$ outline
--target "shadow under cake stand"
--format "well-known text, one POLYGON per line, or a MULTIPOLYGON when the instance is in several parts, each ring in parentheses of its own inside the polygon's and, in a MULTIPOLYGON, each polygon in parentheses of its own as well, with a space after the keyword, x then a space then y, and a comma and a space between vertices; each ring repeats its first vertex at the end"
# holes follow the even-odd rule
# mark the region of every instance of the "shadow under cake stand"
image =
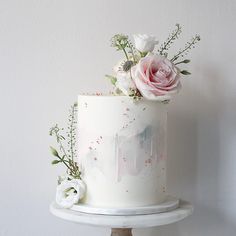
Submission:
POLYGON ((71 209, 66 209, 59 207, 54 201, 50 206, 50 212, 54 215, 65 220, 66 220, 82 224, 97 226, 110 227, 111 229, 111 236, 132 236, 132 228, 144 228, 165 225, 177 222, 183 219, 192 214, 193 210, 193 206, 188 202, 171 197, 167 201, 161 205, 134 209, 109 209, 95 208, 84 205, 80 205, 76 206, 71 209))

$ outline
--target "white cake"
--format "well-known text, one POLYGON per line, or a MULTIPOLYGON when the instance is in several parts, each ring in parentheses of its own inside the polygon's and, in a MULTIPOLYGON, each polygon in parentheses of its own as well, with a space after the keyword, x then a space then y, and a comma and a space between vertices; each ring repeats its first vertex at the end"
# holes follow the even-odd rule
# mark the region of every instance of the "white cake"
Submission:
POLYGON ((83 202, 89 205, 99 207, 115 207, 119 208, 130 207, 145 206, 158 204, 164 201, 166 196, 166 130, 167 114, 166 105, 162 103, 150 101, 143 99, 136 101, 127 96, 89 96, 79 95, 78 100, 78 161, 83 174, 82 177, 86 185, 87 190, 83 202))

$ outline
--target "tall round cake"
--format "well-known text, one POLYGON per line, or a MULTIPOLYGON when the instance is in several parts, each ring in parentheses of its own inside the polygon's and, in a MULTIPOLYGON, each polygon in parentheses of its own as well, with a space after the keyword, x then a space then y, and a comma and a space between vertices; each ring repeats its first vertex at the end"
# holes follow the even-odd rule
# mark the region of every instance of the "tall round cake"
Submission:
POLYGON ((166 197, 166 136, 167 114, 166 105, 160 102, 152 101, 142 98, 137 101, 128 96, 96 96, 78 95, 78 160, 82 173, 82 177, 86 185, 86 193, 83 202, 89 205, 99 207, 114 207, 119 208, 145 206, 158 204, 164 201, 166 197))

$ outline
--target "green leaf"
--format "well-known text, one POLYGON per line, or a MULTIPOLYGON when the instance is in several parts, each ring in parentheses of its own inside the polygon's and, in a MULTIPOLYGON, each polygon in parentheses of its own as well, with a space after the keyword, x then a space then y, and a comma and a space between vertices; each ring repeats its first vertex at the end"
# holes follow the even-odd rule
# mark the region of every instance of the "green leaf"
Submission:
POLYGON ((105 77, 109 79, 114 86, 117 80, 117 78, 113 76, 109 75, 105 75, 105 77))
POLYGON ((57 151, 57 150, 50 146, 50 148, 52 155, 57 156, 55 157, 59 157, 59 155, 57 151))
POLYGON ((190 62, 192 60, 186 59, 182 62, 185 63, 186 63, 186 64, 190 62))
POLYGON ((149 52, 141 52, 139 51, 141 57, 145 57, 148 53, 149 52))
POLYGON ((186 70, 182 70, 180 73, 184 75, 190 75, 191 73, 186 70))
POLYGON ((190 62, 190 60, 189 59, 185 59, 185 60, 177 62, 174 64, 176 65, 184 63, 186 64, 190 62))
POLYGON ((62 161, 56 160, 54 160, 50 163, 53 165, 60 163, 62 161))

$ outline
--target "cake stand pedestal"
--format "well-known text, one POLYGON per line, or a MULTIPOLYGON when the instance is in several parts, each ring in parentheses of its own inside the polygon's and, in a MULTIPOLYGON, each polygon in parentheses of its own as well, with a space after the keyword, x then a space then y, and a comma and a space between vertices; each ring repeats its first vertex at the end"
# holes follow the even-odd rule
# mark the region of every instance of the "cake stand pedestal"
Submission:
POLYGON ((177 222, 183 219, 192 214, 193 210, 193 206, 189 203, 181 200, 178 208, 174 210, 162 213, 153 214, 135 215, 123 216, 107 215, 91 214, 83 213, 69 209, 65 209, 61 208, 54 202, 50 205, 50 210, 52 214, 62 219, 82 224, 97 226, 102 226, 111 228, 111 236, 132 236, 132 228, 140 228, 153 227, 158 226, 165 225, 177 222))

